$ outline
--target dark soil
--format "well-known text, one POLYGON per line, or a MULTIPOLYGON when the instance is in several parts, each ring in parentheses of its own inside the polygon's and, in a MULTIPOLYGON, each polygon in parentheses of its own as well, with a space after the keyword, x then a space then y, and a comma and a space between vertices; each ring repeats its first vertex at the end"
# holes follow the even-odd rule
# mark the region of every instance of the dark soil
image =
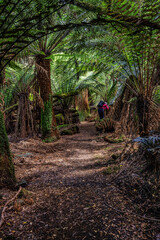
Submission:
MULTIPOLYGON (((94 124, 93 123, 83 122, 80 126, 80 133, 70 136, 63 136, 57 143, 44 143, 39 139, 28 139, 17 142, 10 143, 11 148, 14 159, 15 168, 18 181, 23 181, 25 188, 24 192, 19 198, 9 205, 5 213, 5 221, 0 230, 0 240, 7 240, 11 239, 22 240, 47 240, 51 239, 58 240, 87 240, 91 239, 102 240, 114 240, 119 239, 129 240, 160 239, 160 205, 157 204, 159 198, 158 187, 153 187, 138 170, 144 167, 143 160, 141 165, 137 155, 134 162, 134 151, 125 157, 120 159, 119 155, 127 144, 125 142, 109 143, 104 141, 103 136, 107 134, 97 135, 94 124)), ((7 200, 14 196, 17 193, 3 188, 0 195, 1 210, 7 200)))

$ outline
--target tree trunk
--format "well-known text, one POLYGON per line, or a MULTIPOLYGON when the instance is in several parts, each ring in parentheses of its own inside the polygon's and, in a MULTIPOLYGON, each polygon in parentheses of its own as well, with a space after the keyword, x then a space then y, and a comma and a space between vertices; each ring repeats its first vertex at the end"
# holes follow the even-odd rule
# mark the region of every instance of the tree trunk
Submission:
POLYGON ((20 98, 21 110, 21 114, 20 118, 21 116, 20 123, 21 121, 20 126, 21 124, 20 129, 20 135, 23 139, 26 135, 26 119, 27 121, 26 116, 27 112, 26 103, 26 96, 24 95, 23 94, 20 98))
POLYGON ((18 137, 24 138, 30 135, 34 135, 34 130, 33 123, 32 112, 30 108, 29 94, 27 93, 21 93, 19 97, 19 101, 18 106, 17 116, 15 128, 15 135, 18 137))
POLYGON ((85 90, 82 90, 78 97, 78 109, 81 111, 85 112, 89 112, 89 108, 88 97, 88 89, 83 89, 85 90))
POLYGON ((12 163, 12 158, 10 152, 8 139, 7 134, 5 128, 4 120, 2 112, 0 110, 0 188, 5 187, 13 188, 16 182, 16 180, 14 168, 13 161, 12 163))
POLYGON ((147 136, 148 134, 148 129, 149 125, 148 127, 149 111, 149 104, 148 99, 143 96, 144 95, 139 95, 137 98, 136 109, 137 107, 137 112, 139 120, 139 132, 140 136, 147 136))
POLYGON ((84 101, 84 107, 87 112, 89 111, 89 107, 88 96, 88 89, 85 89, 83 93, 84 101))
POLYGON ((39 70, 37 76, 40 89, 40 94, 42 99, 44 103, 44 109, 41 110, 41 122, 42 138, 45 139, 57 138, 59 138, 59 134, 57 129, 56 126, 56 121, 53 108, 52 99, 51 83, 50 74, 50 61, 49 59, 45 59, 45 56, 41 55, 40 55, 36 57, 36 62, 39 67, 39 70))
MULTIPOLYGON (((3 86, 4 85, 5 77, 5 69, 4 69, 0 71, 0 86, 3 86)), ((0 69, 4 68, 3 67, 1 60, 0 61, 0 69)))

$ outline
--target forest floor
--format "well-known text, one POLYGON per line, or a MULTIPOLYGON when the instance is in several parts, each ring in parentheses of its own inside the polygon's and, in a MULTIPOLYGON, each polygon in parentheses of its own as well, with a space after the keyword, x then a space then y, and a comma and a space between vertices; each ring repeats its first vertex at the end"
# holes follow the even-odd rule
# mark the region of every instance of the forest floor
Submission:
MULTIPOLYGON (((94 123, 82 122, 80 125, 80 133, 68 136, 62 136, 58 142, 52 143, 43 143, 40 139, 36 138, 28 139, 17 142, 10 142, 11 150, 14 157, 14 162, 17 180, 24 182, 25 187, 23 193, 11 204, 7 208, 5 214, 5 221, 0 229, 0 240, 30 240, 47 240, 51 239, 58 240, 100 240, 114 240, 118 239, 125 240, 136 240, 151 239, 160 240, 160 217, 158 220, 158 212, 160 208, 154 211, 150 211, 157 200, 153 193, 149 193, 150 185, 147 185, 146 191, 142 191, 144 184, 143 177, 134 172, 126 173, 129 168, 126 162, 118 157, 126 145, 123 141, 121 142, 111 143, 104 141, 104 135, 115 137, 111 134, 97 134, 94 123)), ((12 198, 17 193, 13 191, 5 189, 0 192, 1 210, 8 199, 12 198)), ((134 161, 130 161, 130 165, 137 166, 134 161)))

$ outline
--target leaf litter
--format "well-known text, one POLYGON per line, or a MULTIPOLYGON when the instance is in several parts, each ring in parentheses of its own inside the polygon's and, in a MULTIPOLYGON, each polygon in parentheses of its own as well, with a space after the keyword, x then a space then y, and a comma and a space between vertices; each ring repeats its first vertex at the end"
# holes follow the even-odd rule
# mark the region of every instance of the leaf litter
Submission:
MULTIPOLYGON (((98 135, 97 134, 93 123, 83 122, 80 126, 80 133, 70 136, 63 136, 58 142, 52 143, 44 143, 39 139, 27 139, 16 142, 11 142, 10 144, 15 166, 17 181, 25 180, 26 184, 22 194, 9 206, 5 214, 5 221, 0 230, 0 239, 7 240, 11 239, 22 240, 45 240, 49 239, 62 240, 102 239, 111 240, 121 239, 128 240, 159 239, 160 233, 160 212, 158 185, 153 180, 155 176, 151 175, 146 180, 146 175, 138 171, 143 169, 145 162, 141 154, 138 152, 137 147, 130 147, 124 142, 107 143, 104 139, 104 134, 98 135)), ((15 192, 3 189, 0 194, 0 205, 2 209, 8 199, 12 198, 15 192)), ((107 137, 116 138, 116 136, 107 134, 107 137)))

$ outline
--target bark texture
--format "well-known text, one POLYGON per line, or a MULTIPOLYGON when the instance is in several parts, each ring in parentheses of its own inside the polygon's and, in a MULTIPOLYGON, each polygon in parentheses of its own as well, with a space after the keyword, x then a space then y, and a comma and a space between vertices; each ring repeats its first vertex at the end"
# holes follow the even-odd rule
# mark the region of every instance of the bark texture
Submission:
POLYGON ((85 90, 82 90, 80 94, 78 96, 78 101, 77 102, 78 108, 80 111, 89 112, 89 108, 88 95, 88 89, 83 89, 85 90))
POLYGON ((37 76, 40 89, 40 94, 42 99, 44 103, 44 109, 42 109, 41 114, 41 120, 42 138, 44 139, 59 138, 59 134, 57 129, 56 128, 56 119, 55 119, 52 101, 51 80, 50 77, 50 60, 45 58, 47 56, 42 55, 38 55, 36 59, 36 62, 39 67, 39 70, 37 76))
POLYGON ((14 168, 10 151, 8 139, 6 132, 3 115, 1 111, 0 112, 0 188, 5 187, 13 188, 16 182, 16 180, 14 168))
MULTIPOLYGON (((0 86, 3 86, 5 81, 5 69, 1 70, 3 71, 0 71, 0 86)), ((1 60, 0 61, 0 69, 2 69, 3 67, 1 60)))
POLYGON ((145 97, 143 95, 139 95, 137 98, 136 107, 139 120, 139 132, 140 136, 144 136, 148 135, 149 131, 149 102, 147 98, 143 98, 145 97))

